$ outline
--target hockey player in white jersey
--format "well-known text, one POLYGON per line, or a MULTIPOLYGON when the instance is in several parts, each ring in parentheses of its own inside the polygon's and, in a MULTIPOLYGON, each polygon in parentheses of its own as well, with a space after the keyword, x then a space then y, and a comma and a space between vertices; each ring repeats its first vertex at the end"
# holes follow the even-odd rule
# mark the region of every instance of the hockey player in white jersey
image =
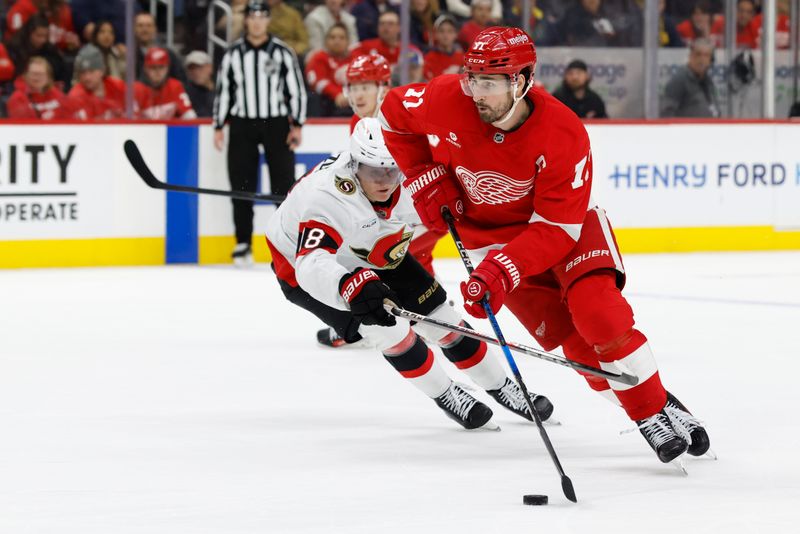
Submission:
MULTIPOLYGON (((424 325, 398 321, 383 308, 386 298, 409 310, 453 323, 466 324, 448 303, 445 290, 407 251, 415 227, 421 224, 410 197, 400 186, 402 178, 395 162, 385 146, 378 119, 365 118, 358 123, 351 137, 351 150, 328 158, 297 182, 268 224, 267 241, 273 257, 273 268, 286 298, 320 318, 349 343, 366 336, 400 374, 433 400, 450 417, 467 429, 494 428, 491 409, 453 381, 437 361, 425 340, 438 344, 447 358, 503 406, 525 418, 532 419, 521 392, 485 343, 424 325)), ((554 408, 546 397, 531 393, 535 407, 544 421, 550 417, 554 408)))

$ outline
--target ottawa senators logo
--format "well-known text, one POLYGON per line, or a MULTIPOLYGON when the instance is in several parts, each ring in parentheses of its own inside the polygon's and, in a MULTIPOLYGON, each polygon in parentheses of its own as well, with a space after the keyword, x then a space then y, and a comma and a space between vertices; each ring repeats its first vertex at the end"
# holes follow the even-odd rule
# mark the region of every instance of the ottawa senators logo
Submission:
POLYGON ((350 247, 352 252, 358 257, 368 263, 380 269, 393 269, 402 261, 406 254, 414 231, 406 233, 404 225, 398 232, 379 238, 373 246, 371 250, 350 247))
POLYGON ((335 179, 335 187, 342 193, 347 195, 351 195, 355 193, 357 189, 355 182, 352 179, 344 177, 336 176, 335 179))

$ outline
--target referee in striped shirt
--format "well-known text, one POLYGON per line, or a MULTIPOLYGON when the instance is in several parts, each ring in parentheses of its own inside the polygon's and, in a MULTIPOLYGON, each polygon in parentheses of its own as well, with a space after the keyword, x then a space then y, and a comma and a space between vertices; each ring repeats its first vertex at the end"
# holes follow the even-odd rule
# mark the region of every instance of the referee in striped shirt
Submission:
MULTIPOLYGON (((250 0, 245 9, 245 36, 231 45, 223 57, 218 76, 214 112, 214 145, 221 151, 225 142, 223 128, 226 123, 230 123, 227 162, 232 190, 256 192, 259 163, 259 145, 263 146, 269 170, 273 194, 286 194, 295 180, 295 160, 294 149, 301 143, 301 129, 306 117, 306 94, 303 79, 296 55, 290 47, 269 33, 270 9, 263 0, 250 0)), ((253 201, 233 200, 233 216, 237 243, 232 254, 235 264, 244 265, 252 264, 253 201)))

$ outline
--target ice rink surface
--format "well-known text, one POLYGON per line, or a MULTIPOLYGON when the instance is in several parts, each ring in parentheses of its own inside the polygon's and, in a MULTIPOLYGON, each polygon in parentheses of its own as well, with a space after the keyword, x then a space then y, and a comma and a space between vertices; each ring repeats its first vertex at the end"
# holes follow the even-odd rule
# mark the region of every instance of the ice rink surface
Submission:
MULTIPOLYGON (((548 430, 578 496, 578 505, 567 502, 535 427, 481 396, 494 410, 503 432, 466 432, 445 417, 433 403, 395 373, 377 352, 325 350, 314 345, 317 320, 285 302, 270 271, 263 265, 247 272, 224 266, 0 271, 0 534, 253 533, 675 533, 800 533, 800 425, 798 421, 800 357, 800 253, 629 255, 626 292, 658 358, 663 382, 706 424, 719 460, 687 460, 688 478, 659 463, 639 433, 618 434, 632 425, 619 409, 592 393, 573 371, 520 355, 517 360, 530 388, 550 396, 562 425, 548 430), (523 493, 548 494, 549 507, 522 506, 523 493)), ((455 260, 439 261, 436 266, 453 299, 464 268, 455 260)), ((534 344, 508 312, 498 315, 508 339, 534 344)), ((489 324, 475 319, 473 326, 489 333, 489 324)), ((461 381, 467 380, 448 363, 447 370, 461 381)))

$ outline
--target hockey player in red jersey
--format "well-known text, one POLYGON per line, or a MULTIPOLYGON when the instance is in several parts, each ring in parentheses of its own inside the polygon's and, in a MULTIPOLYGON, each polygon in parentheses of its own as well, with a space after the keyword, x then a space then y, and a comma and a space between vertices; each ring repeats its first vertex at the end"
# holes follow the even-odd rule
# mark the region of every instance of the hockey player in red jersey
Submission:
MULTIPOLYGON (((346 78, 345 93, 354 112, 350 125, 351 134, 360 119, 366 117, 375 117, 386 94, 390 88, 391 70, 387 60, 378 53, 358 55, 352 59, 346 68, 346 78)), ((409 251, 429 273, 433 274, 432 253, 436 244, 446 232, 428 229, 421 227, 417 231, 409 247, 409 251)), ((332 347, 342 347, 349 345, 331 328, 325 328, 317 331, 317 338, 320 344, 332 347)))
MULTIPOLYGON (((445 290, 407 251, 409 241, 421 223, 409 193, 400 187, 402 177, 385 145, 377 118, 366 118, 360 121, 351 137, 350 150, 327 159, 298 181, 268 223, 267 240, 273 259, 273 268, 286 299, 307 310, 336 330, 343 339, 352 343, 365 335, 400 374, 434 401, 447 415, 466 428, 497 428, 491 421, 492 411, 453 381, 445 372, 423 338, 439 345, 447 358, 504 407, 530 420, 531 415, 521 391, 484 343, 422 324, 410 325, 408 321, 397 320, 384 309, 384 300, 388 299, 407 309, 452 323, 462 323, 461 317, 448 302, 445 290)), ((531 393, 534 405, 544 420, 550 417, 554 407, 546 397, 531 393)))
POLYGON ((662 462, 674 461, 686 452, 697 457, 709 451, 709 437, 699 421, 662 385, 656 364, 645 335, 635 328, 632 309, 621 293, 626 274, 606 212, 591 202, 592 156, 587 132, 575 114, 544 91, 532 86, 537 54, 528 34, 516 28, 492 27, 481 32, 465 55, 465 73, 441 76, 424 85, 410 85, 391 90, 384 101, 380 114, 387 145, 407 178, 404 183, 424 224, 431 228, 447 229, 440 212, 446 205, 455 216, 463 242, 478 266, 461 287, 467 312, 476 317, 486 317, 480 302, 485 296, 495 312, 505 305, 547 351, 561 346, 568 359, 614 371, 622 369, 637 375, 641 381, 635 387, 611 382, 585 375, 590 387, 623 407, 662 462), (437 138, 448 154, 430 151, 429 138, 437 138))
POLYGON ((135 82, 134 93, 139 115, 143 118, 153 120, 192 119, 198 117, 193 109, 189 98, 182 83, 177 79, 169 77, 168 70, 170 63, 169 54, 163 48, 152 47, 146 52, 143 69, 144 73, 144 82, 135 82))

